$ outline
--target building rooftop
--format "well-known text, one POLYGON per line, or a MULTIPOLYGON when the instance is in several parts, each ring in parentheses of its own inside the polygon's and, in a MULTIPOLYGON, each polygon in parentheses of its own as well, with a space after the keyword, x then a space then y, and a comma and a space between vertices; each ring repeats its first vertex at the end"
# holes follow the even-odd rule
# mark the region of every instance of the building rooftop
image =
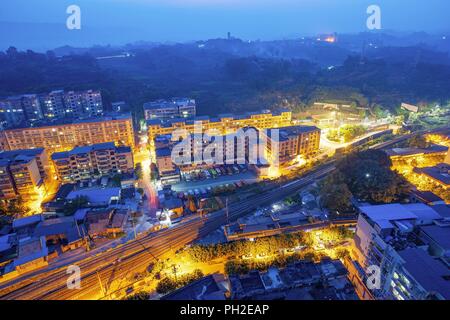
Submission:
POLYGON ((292 137, 297 136, 302 134, 321 130, 317 127, 313 126, 289 126, 291 127, 273 128, 268 130, 267 132, 267 136, 272 138, 276 138, 274 135, 274 131, 272 130, 279 130, 278 133, 278 141, 285 141, 289 139, 289 137, 292 137))
POLYGON ((223 276, 219 274, 212 274, 193 282, 188 285, 177 290, 176 290, 160 299, 165 300, 225 300, 225 294, 227 290, 221 284, 224 280, 223 276))
POLYGON ((163 147, 165 148, 160 148, 156 149, 156 151, 155 152, 157 157, 170 157, 171 155, 171 150, 167 147, 163 147))
POLYGON ((52 122, 46 121, 36 122, 32 125, 28 123, 23 124, 10 129, 6 129, 7 132, 11 131, 27 129, 42 128, 49 128, 63 126, 72 124, 91 123, 96 123, 109 121, 122 120, 127 120, 132 121, 131 113, 110 113, 102 116, 97 116, 89 118, 83 119, 76 119, 64 118, 51 121, 52 122))
POLYGON ((248 112, 240 115, 232 114, 222 114, 217 117, 201 116, 193 117, 188 119, 184 118, 178 118, 170 119, 166 120, 156 119, 147 120, 146 122, 148 126, 155 125, 160 125, 163 127, 171 127, 175 123, 188 123, 192 124, 196 121, 220 122, 223 118, 239 120, 245 119, 249 119, 256 115, 263 114, 282 115, 280 114, 284 112, 288 112, 288 110, 280 110, 275 112, 271 112, 268 110, 264 110, 259 112, 248 112))
POLYGON ((427 235, 435 242, 441 247, 447 250, 450 250, 450 228, 448 227, 443 227, 436 225, 432 225, 428 226, 421 226, 421 230, 427 235))
POLYGON ((434 203, 443 202, 444 200, 432 192, 431 191, 427 191, 411 190, 411 195, 412 195, 422 202, 427 203, 425 204, 434 203))
POLYGON ((44 220, 43 215, 39 214, 35 215, 32 215, 30 216, 17 219, 14 220, 12 225, 14 230, 15 229, 25 227, 33 224, 37 224, 42 221, 44 220))
POLYGON ((112 198, 120 198, 121 192, 121 188, 117 187, 107 188, 99 188, 90 188, 77 190, 70 192, 66 199, 67 200, 72 200, 80 196, 84 196, 88 198, 88 201, 92 204, 108 204, 112 198))
POLYGON ((421 173, 433 179, 438 181, 442 184, 446 185, 450 185, 450 175, 449 173, 450 169, 450 165, 442 163, 437 165, 438 166, 421 168, 416 168, 413 170, 417 173, 421 173))
POLYGON ((13 160, 17 157, 20 156, 30 156, 34 157, 43 153, 45 149, 41 148, 37 148, 33 149, 24 149, 8 151, 1 151, 0 154, 0 159, 13 160))
POLYGON ((382 228, 392 228, 393 226, 391 222, 405 220, 418 220, 416 219, 427 220, 440 219, 442 218, 433 208, 421 203, 413 204, 401 204, 396 203, 392 204, 363 206, 359 208, 368 218, 382 228))
POLYGON ((410 248, 397 252, 405 262, 405 268, 420 284, 425 289, 430 292, 439 292, 446 300, 450 299, 450 276, 450 270, 441 262, 431 257, 428 253, 421 249, 417 248, 410 248))
POLYGON ((445 146, 433 144, 433 145, 427 148, 412 148, 414 147, 406 148, 394 148, 386 151, 386 153, 390 156, 404 156, 419 155, 426 154, 439 153, 443 153, 447 152, 449 148, 445 146))

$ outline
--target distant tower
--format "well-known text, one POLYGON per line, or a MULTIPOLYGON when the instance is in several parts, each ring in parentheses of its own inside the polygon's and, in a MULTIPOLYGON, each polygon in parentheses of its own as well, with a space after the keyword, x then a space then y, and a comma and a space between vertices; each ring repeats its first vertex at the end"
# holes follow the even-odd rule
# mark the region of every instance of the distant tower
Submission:
POLYGON ((227 35, 227 39, 230 40, 231 40, 231 32, 228 32, 227 35))

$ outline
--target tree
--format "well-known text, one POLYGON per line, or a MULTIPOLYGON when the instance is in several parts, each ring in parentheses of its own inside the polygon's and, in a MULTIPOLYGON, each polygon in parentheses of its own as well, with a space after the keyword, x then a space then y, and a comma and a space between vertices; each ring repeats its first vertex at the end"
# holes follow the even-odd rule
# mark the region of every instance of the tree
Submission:
POLYGON ((391 170, 392 163, 387 155, 383 151, 375 150, 370 150, 352 154, 339 162, 337 166, 338 170, 342 174, 342 178, 348 187, 351 193, 359 199, 365 201, 377 203, 389 203, 400 200, 408 194, 409 190, 409 185, 405 179, 396 172, 391 170))
POLYGON ((143 164, 140 163, 136 164, 135 169, 135 174, 136 176, 140 181, 143 177, 143 172, 142 165, 143 164))

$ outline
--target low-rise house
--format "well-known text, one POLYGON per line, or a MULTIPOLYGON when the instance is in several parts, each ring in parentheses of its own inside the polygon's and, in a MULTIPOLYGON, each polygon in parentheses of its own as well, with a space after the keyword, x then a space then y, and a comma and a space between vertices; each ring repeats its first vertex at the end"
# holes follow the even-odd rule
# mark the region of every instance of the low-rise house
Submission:
POLYGON ((342 300, 357 300, 358 298, 354 289, 347 277, 347 271, 340 260, 326 259, 317 264, 310 261, 300 261, 289 264, 285 267, 281 268, 273 267, 264 272, 256 271, 251 271, 244 275, 230 275, 231 299, 242 299, 259 300, 264 299, 293 300, 303 299, 310 300, 327 300, 331 298, 342 300))
POLYGON ((122 210, 111 208, 106 209, 98 210, 91 210, 86 212, 84 220, 85 224, 88 234, 92 237, 105 236, 110 235, 115 236, 120 233, 124 232, 125 227, 128 220, 129 214, 128 210, 122 210))
POLYGON ((228 297, 229 293, 228 283, 225 278, 222 274, 212 274, 191 283, 186 286, 172 292, 168 294, 161 298, 161 300, 224 300, 228 297))
POLYGON ((82 226, 77 225, 76 220, 72 217, 64 217, 62 218, 50 219, 43 221, 36 226, 34 233, 35 237, 45 237, 47 245, 54 244, 60 245, 63 252, 81 247, 84 244, 82 226))
POLYGON ((108 188, 104 188, 94 187, 95 188, 90 188, 75 190, 69 193, 69 194, 66 198, 67 201, 75 200, 78 197, 87 197, 89 204, 89 206, 94 207, 106 207, 113 203, 117 203, 121 198, 121 188, 117 187, 108 188))

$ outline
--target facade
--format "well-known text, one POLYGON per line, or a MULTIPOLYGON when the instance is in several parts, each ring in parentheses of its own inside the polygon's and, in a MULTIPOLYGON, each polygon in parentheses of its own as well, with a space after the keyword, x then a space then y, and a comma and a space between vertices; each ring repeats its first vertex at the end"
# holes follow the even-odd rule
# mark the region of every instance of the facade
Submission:
POLYGON ((74 91, 55 90, 49 93, 39 94, 24 94, 16 96, 10 96, 0 101, 0 119, 3 123, 3 128, 10 128, 26 123, 31 124, 45 119, 50 120, 65 118, 87 118, 103 114, 103 107, 101 93, 97 90, 74 91))
POLYGON ((421 203, 404 205, 396 204, 361 207, 356 230, 355 242, 359 257, 358 261, 364 271, 373 266, 380 267, 380 286, 371 290, 375 298, 380 299, 414 300, 435 299, 450 299, 450 284, 444 279, 450 275, 450 271, 439 258, 431 254, 430 247, 423 237, 420 229, 435 225, 444 219, 431 207, 421 203))
POLYGON ((125 115, 121 116, 106 116, 99 119, 93 119, 81 120, 65 124, 37 127, 32 127, 4 130, 0 137, 0 144, 4 150, 12 150, 32 148, 45 148, 49 154, 55 152, 68 150, 77 146, 108 142, 113 141, 119 145, 125 145, 134 148, 135 142, 131 115, 125 115))
POLYGON ((314 126, 292 126, 288 127, 279 128, 277 135, 273 130, 268 130, 266 135, 267 139, 266 149, 267 153, 267 158, 270 163, 275 163, 284 164, 296 159, 298 157, 308 158, 313 156, 318 152, 320 143, 320 129, 314 126))
POLYGON ((103 114, 102 98, 100 91, 92 90, 88 90, 86 91, 69 91, 64 93, 64 103, 66 111, 66 116, 73 117, 91 117, 103 114))
POLYGON ((45 177, 48 175, 49 166, 47 153, 42 149, 36 149, 9 151, 0 153, 0 199, 13 199, 20 195, 23 196, 32 196, 36 195, 39 189, 43 185, 45 177))
POLYGON ((43 109, 44 117, 48 119, 55 119, 64 118, 66 114, 65 102, 64 97, 64 90, 55 90, 47 94, 40 95, 40 99, 42 108, 43 109))
POLYGON ((168 100, 159 100, 148 102, 144 104, 144 112, 146 120, 157 119, 186 118, 196 117, 196 103, 194 99, 184 98, 173 98, 168 100))
POLYGON ((37 95, 33 94, 26 94, 24 95, 16 96, 12 96, 5 99, 0 102, 0 113, 2 113, 2 120, 4 123, 4 127, 11 127, 20 124, 27 120, 30 123, 43 119, 43 115, 39 99, 37 95))
POLYGON ((12 104, 11 101, 6 100, 2 100, 0 103, 0 129, 4 129, 10 127, 17 126, 26 121, 25 114, 21 104, 12 104))
POLYGON ((216 164, 244 164, 248 163, 253 165, 276 164, 284 165, 299 157, 308 158, 316 154, 319 148, 320 138, 320 128, 307 126, 294 126, 277 129, 259 130, 253 127, 243 129, 237 132, 241 134, 232 133, 210 137, 206 135, 189 134, 180 141, 176 137, 164 135, 155 137, 155 145, 161 145, 156 150, 156 161, 160 174, 172 172, 178 168, 189 170, 201 166, 212 166, 216 164), (177 163, 173 163, 172 154, 178 157, 177 163))
POLYGON ((152 140, 159 135, 167 135, 171 134, 178 129, 183 129, 190 133, 194 133, 195 125, 200 125, 203 132, 207 130, 213 130, 221 134, 227 134, 236 132, 239 129, 247 127, 254 127, 258 129, 276 128, 289 126, 292 125, 292 113, 289 111, 282 111, 275 113, 267 111, 248 113, 244 115, 223 114, 218 116, 217 118, 211 118, 206 116, 198 117, 191 119, 172 119, 165 121, 158 119, 147 120, 149 139, 152 140))
POLYGON ((116 147, 114 142, 108 142, 81 147, 77 147, 69 151, 53 153, 51 157, 57 174, 59 179, 66 182, 72 182, 88 180, 97 177, 121 173, 133 173, 134 165, 132 152, 130 147, 116 147))

